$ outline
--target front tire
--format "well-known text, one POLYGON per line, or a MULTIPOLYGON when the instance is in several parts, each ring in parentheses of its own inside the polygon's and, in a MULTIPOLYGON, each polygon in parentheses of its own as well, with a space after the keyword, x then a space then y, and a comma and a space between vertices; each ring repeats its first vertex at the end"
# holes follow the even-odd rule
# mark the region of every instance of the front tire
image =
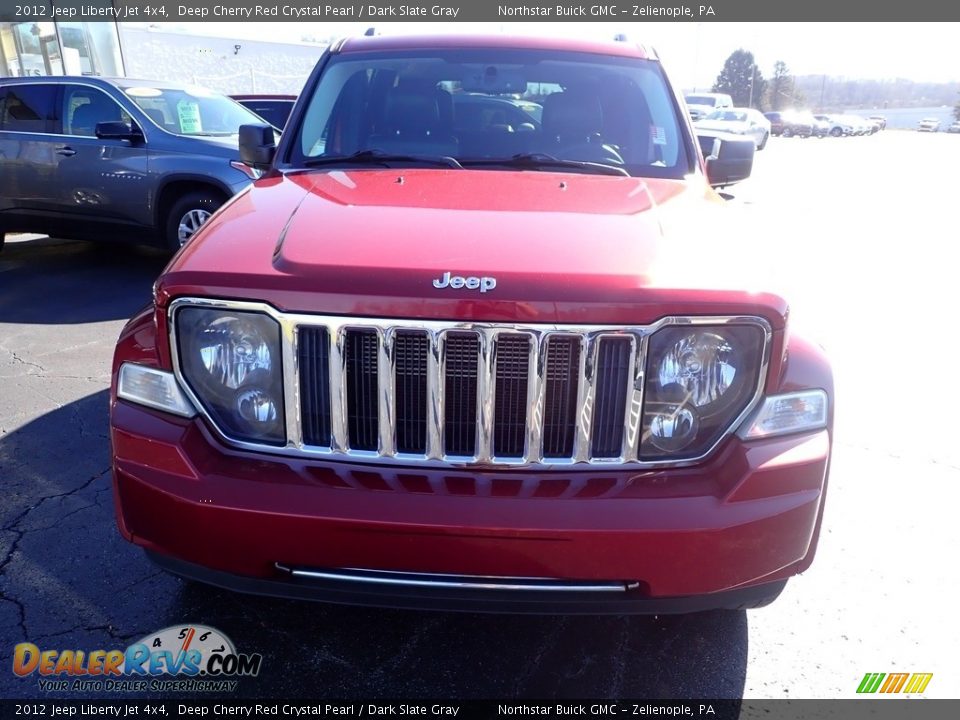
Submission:
POLYGON ((793 130, 787 127, 784 127, 783 132, 782 130, 782 135, 784 138, 788 138, 792 136, 793 134, 793 130))
POLYGON ((224 198, 211 191, 197 191, 188 193, 175 201, 171 207, 167 218, 164 236, 166 247, 173 252, 177 251, 191 239, 197 231, 224 202, 224 198))
POLYGON ((765 148, 770 135, 769 133, 765 133, 761 141, 757 147, 757 151, 762 150, 765 148))

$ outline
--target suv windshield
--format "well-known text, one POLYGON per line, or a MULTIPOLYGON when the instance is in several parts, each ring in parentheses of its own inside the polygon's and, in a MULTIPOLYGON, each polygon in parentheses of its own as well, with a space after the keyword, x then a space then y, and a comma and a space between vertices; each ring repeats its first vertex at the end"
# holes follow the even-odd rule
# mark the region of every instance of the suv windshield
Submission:
POLYGON ((748 120, 747 113, 743 111, 723 110, 715 110, 706 116, 704 119, 709 120, 715 120, 733 122, 745 122, 748 120))
POLYGON ((237 134, 241 124, 263 123, 259 117, 229 98, 199 87, 190 87, 177 89, 141 86, 123 88, 124 93, 146 113, 158 126, 174 134, 188 136, 227 136, 237 134))
POLYGON ((553 51, 468 48, 333 55, 329 59, 285 156, 291 165, 334 167, 341 158, 344 165, 428 162, 440 158, 454 159, 463 168, 542 170, 566 170, 680 178, 692 170, 671 94, 657 62, 639 59, 553 51))
POLYGON ((685 99, 688 104, 702 105, 714 107, 719 104, 719 98, 711 95, 686 95, 685 99))

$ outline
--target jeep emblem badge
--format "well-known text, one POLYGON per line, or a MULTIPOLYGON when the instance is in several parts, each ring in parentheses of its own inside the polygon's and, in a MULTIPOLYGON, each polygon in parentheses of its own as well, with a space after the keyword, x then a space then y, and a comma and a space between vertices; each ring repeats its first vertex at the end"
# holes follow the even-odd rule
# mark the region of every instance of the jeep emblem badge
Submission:
POLYGON ((441 278, 432 280, 433 286, 438 289, 442 289, 448 287, 456 289, 464 288, 471 289, 479 289, 482 294, 495 289, 497 282, 495 277, 478 277, 472 276, 468 277, 451 275, 451 272, 446 271, 441 278))

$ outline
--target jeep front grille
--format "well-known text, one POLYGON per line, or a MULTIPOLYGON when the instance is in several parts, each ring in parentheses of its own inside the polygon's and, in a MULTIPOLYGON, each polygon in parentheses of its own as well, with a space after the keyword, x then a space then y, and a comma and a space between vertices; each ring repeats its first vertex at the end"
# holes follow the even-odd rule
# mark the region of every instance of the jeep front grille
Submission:
POLYGON ((383 324, 373 327, 297 325, 295 336, 303 445, 333 451, 471 463, 624 462, 636 461, 641 402, 645 335, 620 329, 576 333, 562 328, 528 331, 490 324, 451 325, 449 329, 383 324))

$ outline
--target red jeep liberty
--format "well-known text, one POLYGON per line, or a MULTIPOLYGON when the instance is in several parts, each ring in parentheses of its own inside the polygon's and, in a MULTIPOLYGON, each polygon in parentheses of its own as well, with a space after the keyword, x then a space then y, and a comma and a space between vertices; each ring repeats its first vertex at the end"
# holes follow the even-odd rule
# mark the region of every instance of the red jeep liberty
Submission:
POLYGON ((155 286, 154 304, 131 320, 119 339, 112 371, 111 424, 117 521, 122 534, 172 573, 239 591, 356 604, 483 611, 581 613, 680 612, 765 605, 813 561, 821 521, 831 448, 833 384, 828 363, 819 347, 788 331, 786 301, 732 282, 748 257, 715 227, 725 205, 713 189, 749 175, 754 142, 732 137, 697 137, 653 52, 625 42, 451 36, 353 38, 330 47, 309 79, 278 144, 267 125, 241 128, 241 157, 264 175, 225 205, 174 258, 155 286), (708 219, 712 232, 694 231, 708 219))

